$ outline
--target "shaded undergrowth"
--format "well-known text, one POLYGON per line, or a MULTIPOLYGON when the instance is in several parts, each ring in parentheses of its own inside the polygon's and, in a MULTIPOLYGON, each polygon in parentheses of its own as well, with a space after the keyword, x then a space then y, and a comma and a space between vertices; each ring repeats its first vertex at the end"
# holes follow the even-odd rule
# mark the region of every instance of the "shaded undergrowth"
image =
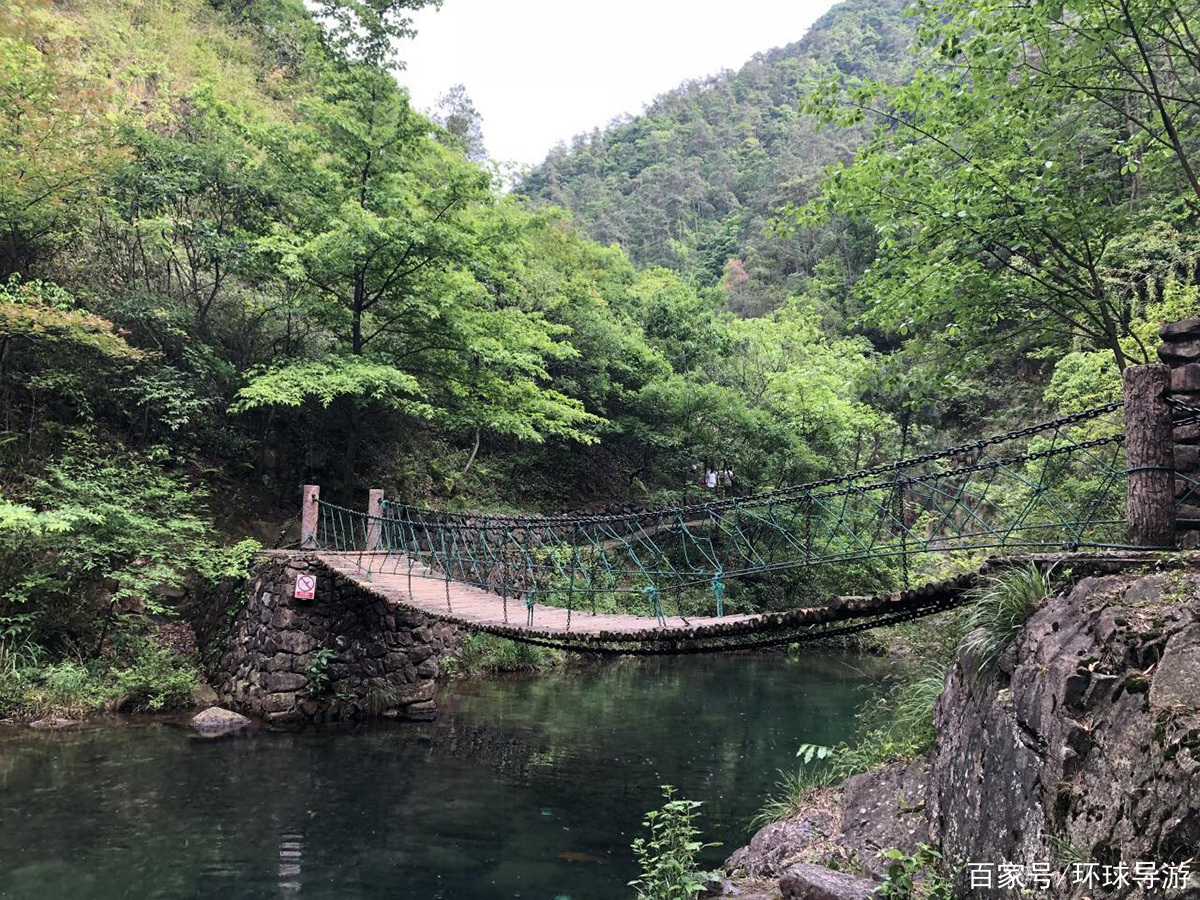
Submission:
POLYGON ((753 821, 756 826, 789 818, 806 806, 818 789, 834 786, 851 776, 899 760, 912 759, 930 750, 934 739, 934 709, 944 687, 947 672, 961 652, 971 678, 991 678, 1000 659, 1033 612, 1052 593, 1055 573, 1031 564, 990 576, 971 592, 967 605, 942 619, 936 629, 925 624, 904 637, 922 660, 903 668, 881 696, 861 706, 856 713, 858 739, 831 747, 801 744, 796 769, 782 770, 775 790, 753 821))

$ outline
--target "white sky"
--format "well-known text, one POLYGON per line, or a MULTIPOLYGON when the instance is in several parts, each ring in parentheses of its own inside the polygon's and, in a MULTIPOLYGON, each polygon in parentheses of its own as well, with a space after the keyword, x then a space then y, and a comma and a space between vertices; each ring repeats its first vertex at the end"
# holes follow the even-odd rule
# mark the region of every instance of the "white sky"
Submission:
POLYGON ((408 86, 417 109, 432 109, 438 96, 455 83, 463 83, 483 118, 483 133, 490 156, 497 161, 536 165, 557 142, 604 124, 621 113, 638 114, 653 98, 685 80, 740 66, 754 54, 798 40, 834 0, 629 0, 584 3, 575 0, 447 0, 440 10, 422 10, 413 16, 419 34, 396 49, 408 66, 398 77, 408 86))

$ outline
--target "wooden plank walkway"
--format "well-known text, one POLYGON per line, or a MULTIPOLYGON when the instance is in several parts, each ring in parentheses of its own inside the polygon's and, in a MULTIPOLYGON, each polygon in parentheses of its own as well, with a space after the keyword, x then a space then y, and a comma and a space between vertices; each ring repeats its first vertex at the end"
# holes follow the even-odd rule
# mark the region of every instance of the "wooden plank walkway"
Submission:
POLYGON ((304 554, 369 593, 451 623, 516 639, 585 649, 592 647, 610 652, 637 652, 612 649, 614 645, 645 644, 663 646, 668 642, 735 642, 762 635, 819 635, 823 629, 853 631, 931 615, 960 604, 980 578, 1013 565, 1035 564, 1047 571, 1065 564, 1076 574, 1112 574, 1152 564, 1161 569, 1200 564, 1200 553, 1109 551, 1021 555, 989 558, 977 570, 907 590, 867 596, 833 597, 825 606, 796 608, 780 612, 729 615, 722 617, 668 617, 661 627, 654 618, 619 614, 600 614, 535 604, 532 626, 523 600, 511 598, 507 602, 498 594, 450 580, 414 561, 410 589, 407 558, 389 554, 319 552, 304 554), (368 573, 364 565, 373 562, 393 571, 368 573))
POLYGON ((326 552, 317 555, 328 568, 358 583, 365 589, 396 602, 446 620, 491 630, 507 627, 550 638, 597 638, 606 635, 629 639, 636 635, 651 638, 664 632, 713 632, 720 626, 753 626, 763 624, 773 614, 742 614, 719 617, 666 617, 666 626, 658 626, 656 619, 634 615, 596 613, 581 608, 572 611, 535 602, 531 626, 525 601, 509 597, 506 616, 504 597, 477 587, 454 581, 447 582, 443 576, 418 563, 412 565, 411 591, 407 565, 393 562, 397 559, 393 554, 387 567, 399 569, 396 573, 372 572, 368 578, 359 553, 339 554, 326 552))

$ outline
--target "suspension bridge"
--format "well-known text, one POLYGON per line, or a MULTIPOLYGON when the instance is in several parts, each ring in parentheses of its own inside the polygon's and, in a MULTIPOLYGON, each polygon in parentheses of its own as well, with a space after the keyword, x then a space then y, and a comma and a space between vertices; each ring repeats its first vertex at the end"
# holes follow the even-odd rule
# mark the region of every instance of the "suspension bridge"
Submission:
POLYGON ((330 570, 387 600, 472 629, 533 643, 597 652, 674 653, 753 647, 815 639, 932 615, 962 603, 967 590, 1004 558, 1050 559, 1069 552, 1120 557, 1132 550, 1167 549, 1174 544, 1175 506, 1189 502, 1195 483, 1171 463, 1172 430, 1200 424, 1200 411, 1168 400, 1165 389, 1131 390, 1127 377, 1125 400, 937 451, 773 491, 614 515, 490 515, 451 512, 389 502, 374 490, 366 512, 326 502, 308 485, 302 511, 302 545, 330 570))

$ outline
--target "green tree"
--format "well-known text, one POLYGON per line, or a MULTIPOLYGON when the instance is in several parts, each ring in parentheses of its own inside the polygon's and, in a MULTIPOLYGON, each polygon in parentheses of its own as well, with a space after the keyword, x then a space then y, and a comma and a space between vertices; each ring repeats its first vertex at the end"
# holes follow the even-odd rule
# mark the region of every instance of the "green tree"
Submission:
POLYGON ((72 75, 66 41, 50 13, 35 2, 15 2, 0 9, 0 280, 18 272, 27 273, 76 239, 95 197, 97 181, 116 158, 100 90, 72 75))

